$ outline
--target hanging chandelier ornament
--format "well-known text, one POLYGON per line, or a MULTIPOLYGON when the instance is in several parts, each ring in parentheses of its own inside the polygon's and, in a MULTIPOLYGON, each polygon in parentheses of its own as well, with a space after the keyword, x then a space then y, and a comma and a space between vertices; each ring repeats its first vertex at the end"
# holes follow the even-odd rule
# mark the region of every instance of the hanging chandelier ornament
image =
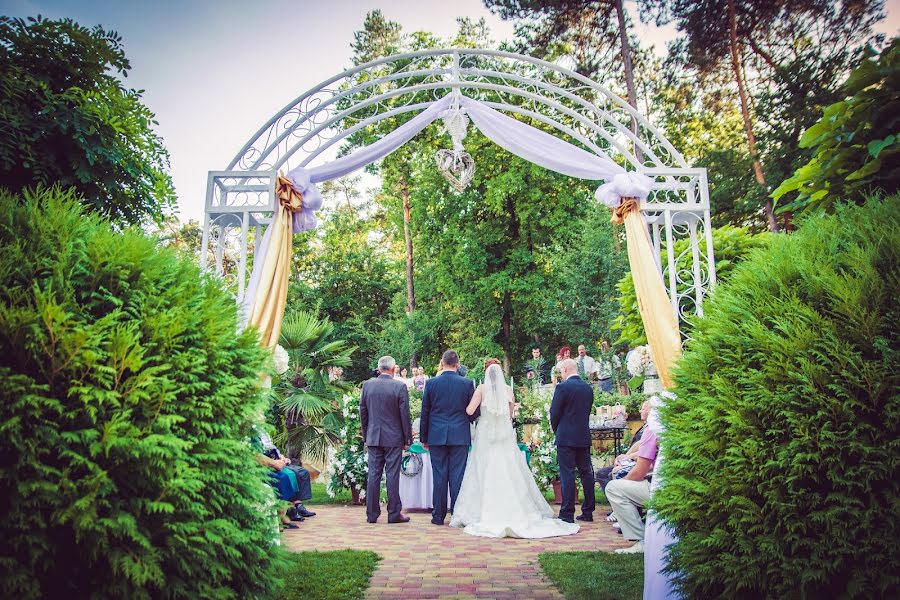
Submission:
POLYGON ((462 143, 466 135, 469 119, 462 108, 457 105, 447 110, 442 117, 445 132, 451 137, 453 149, 440 149, 435 154, 435 162, 441 174, 457 192, 463 192, 471 181, 474 175, 475 169, 474 161, 470 154, 466 152, 462 143))

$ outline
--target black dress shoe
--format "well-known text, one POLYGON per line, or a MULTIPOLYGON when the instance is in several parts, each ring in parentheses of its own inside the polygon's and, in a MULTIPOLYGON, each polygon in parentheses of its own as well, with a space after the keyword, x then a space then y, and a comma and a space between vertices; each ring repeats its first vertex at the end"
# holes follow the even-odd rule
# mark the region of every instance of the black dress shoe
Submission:
POLYGON ((295 505, 295 509, 298 514, 303 517, 312 517, 317 514, 305 508, 302 504, 299 503, 295 505))
POLYGON ((402 515, 395 520, 389 520, 388 523, 406 523, 410 521, 410 517, 402 516, 402 515))
POLYGON ((430 521, 432 525, 443 526, 445 522, 441 521, 437 521, 433 519, 430 521))
POLYGON ((592 515, 580 515, 576 517, 577 520, 585 522, 593 522, 594 519, 593 519, 592 515))
POLYGON ((574 519, 570 518, 559 517, 560 520, 569 523, 574 523, 574 519))

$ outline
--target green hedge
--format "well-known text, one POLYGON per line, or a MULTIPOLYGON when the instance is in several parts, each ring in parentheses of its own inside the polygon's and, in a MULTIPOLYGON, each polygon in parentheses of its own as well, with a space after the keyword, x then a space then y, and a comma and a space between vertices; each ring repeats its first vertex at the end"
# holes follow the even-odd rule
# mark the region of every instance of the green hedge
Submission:
POLYGON ((898 388, 900 333, 900 197, 856 207, 841 207, 834 216, 808 218, 796 235, 775 236, 767 249, 755 251, 713 296, 676 371, 678 397, 664 413, 665 485, 653 499, 663 518, 673 523, 680 540, 669 556, 686 598, 878 598, 898 595, 900 516, 900 394, 898 388))
POLYGON ((267 595, 274 587, 270 550, 277 536, 273 494, 245 439, 249 425, 262 410, 256 387, 265 358, 252 333, 237 334, 236 308, 230 296, 188 259, 156 248, 155 241, 137 231, 115 232, 97 217, 83 215, 74 194, 53 189, 25 192, 19 197, 0 192, 0 469, 0 596, 11 598, 113 597, 118 598, 246 598, 267 595))

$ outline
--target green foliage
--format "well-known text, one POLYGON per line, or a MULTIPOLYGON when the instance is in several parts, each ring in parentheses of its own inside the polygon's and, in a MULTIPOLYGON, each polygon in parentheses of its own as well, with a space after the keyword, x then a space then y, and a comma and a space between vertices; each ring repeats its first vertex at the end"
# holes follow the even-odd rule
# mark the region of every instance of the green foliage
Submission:
MULTIPOLYGON (((315 231, 295 236, 294 260, 296 276, 290 281, 288 306, 318 307, 318 312, 334 324, 334 337, 358 348, 353 363, 345 369, 345 378, 354 381, 366 380, 379 356, 383 354, 382 340, 395 337, 385 332, 395 296, 402 293, 403 282, 400 263, 394 252, 391 238, 383 234, 386 229, 383 212, 361 217, 351 206, 341 206, 325 214, 322 225, 315 231)), ((402 353, 391 350, 399 365, 405 362, 402 353)), ((332 196, 335 204, 343 200, 332 196)))
POLYGON ((265 358, 252 331, 239 334, 235 303, 218 282, 171 250, 157 251, 155 241, 134 230, 117 233, 96 216, 85 216, 74 192, 41 189, 16 195, 0 192, 0 362, 0 515, 0 592, 4 597, 241 598, 265 596, 274 587, 271 548, 278 535, 273 493, 263 468, 256 463, 246 435, 263 410, 258 385, 265 358))
POLYGON ((329 368, 350 366, 353 349, 345 341, 334 338, 334 327, 328 319, 319 319, 316 314, 306 311, 293 311, 286 314, 283 320, 279 344, 287 351, 289 358, 289 369, 274 387, 275 400, 282 412, 279 422, 284 421, 286 436, 282 436, 287 443, 289 455, 319 461, 325 460, 327 448, 340 440, 338 432, 343 423, 338 411, 338 399, 350 387, 341 380, 330 381, 329 368))
MULTIPOLYGON (((752 234, 747 228, 735 227, 726 225, 712 230, 717 283, 721 283, 728 280, 735 266, 754 249, 766 246, 771 234, 766 233, 752 234)), ((647 343, 637 301, 633 280, 629 271, 617 284, 620 313, 613 323, 612 328, 621 332, 616 343, 631 346, 643 345, 647 343)), ((688 237, 675 241, 675 263, 678 276, 677 290, 680 295, 690 291, 693 280, 691 272, 693 261, 688 237)), ((690 294, 682 301, 686 315, 694 312, 692 296, 690 294)), ((663 248, 661 255, 661 264, 665 267, 668 263, 668 252, 663 248)), ((682 333, 690 330, 693 322, 686 320, 682 322, 682 333)), ((701 260, 701 278, 707 278, 707 264, 701 260)), ((701 248, 705 248, 705 244, 701 239, 701 248)))
POLYGON ((286 585, 279 595, 280 600, 354 600, 362 598, 380 559, 378 555, 370 551, 340 550, 329 552, 303 552, 289 555, 289 568, 285 571, 286 585))
POLYGON ((847 79, 842 88, 846 98, 825 108, 823 117, 805 132, 800 140, 800 146, 814 150, 813 157, 772 193, 773 199, 792 198, 783 203, 783 210, 806 210, 816 207, 832 208, 839 200, 864 202, 866 193, 879 189, 890 195, 900 189, 900 76, 900 38, 895 38, 876 60, 867 56, 847 79))
POLYGON ((607 552, 546 552, 538 556, 542 570, 563 594, 567 600, 640 600, 643 596, 643 555, 620 555, 607 552))
POLYGON ((674 526, 680 540, 668 557, 685 597, 747 598, 896 597, 900 589, 896 540, 900 532, 900 486, 896 477, 900 452, 900 308, 900 198, 895 196, 883 201, 870 200, 865 206, 839 206, 834 216, 811 216, 793 236, 775 236, 765 251, 753 251, 709 302, 676 372, 678 396, 664 412, 665 484, 653 498, 660 515, 674 526))
POLYGON ((175 193, 169 172, 169 156, 153 127, 157 124, 154 115, 141 101, 141 91, 124 88, 118 76, 126 77, 129 67, 119 35, 98 26, 91 29, 80 26, 71 20, 15 19, 0 16, 0 178, 8 189, 19 190, 37 183, 75 187, 90 207, 120 223, 137 224, 149 218, 159 221, 175 202, 175 193))

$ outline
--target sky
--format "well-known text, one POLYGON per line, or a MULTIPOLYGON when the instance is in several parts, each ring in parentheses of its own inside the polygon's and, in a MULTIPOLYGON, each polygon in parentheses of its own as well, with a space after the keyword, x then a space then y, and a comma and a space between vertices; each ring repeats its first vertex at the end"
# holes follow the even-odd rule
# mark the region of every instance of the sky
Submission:
MULTIPOLYGON (((179 201, 179 218, 202 220, 207 171, 224 169, 252 134, 290 100, 322 81, 350 67, 353 32, 361 28, 366 12, 380 7, 387 18, 399 22, 405 32, 425 30, 447 38, 456 32, 456 17, 485 18, 495 41, 513 38, 513 25, 491 14, 480 0, 381 0, 373 3, 356 0, 303 1, 271 0, 94 0, 0 0, 0 14, 16 17, 40 15, 49 18, 70 17, 85 26, 99 25, 120 33, 132 68, 125 82, 128 87, 145 90, 143 99, 159 120, 157 129, 170 153, 172 174, 179 201)), ((675 35, 674 28, 640 24, 633 0, 625 3, 637 26, 637 35, 660 52, 675 35)), ((887 0, 887 18, 877 29, 895 36, 900 30, 900 0, 887 0)))

